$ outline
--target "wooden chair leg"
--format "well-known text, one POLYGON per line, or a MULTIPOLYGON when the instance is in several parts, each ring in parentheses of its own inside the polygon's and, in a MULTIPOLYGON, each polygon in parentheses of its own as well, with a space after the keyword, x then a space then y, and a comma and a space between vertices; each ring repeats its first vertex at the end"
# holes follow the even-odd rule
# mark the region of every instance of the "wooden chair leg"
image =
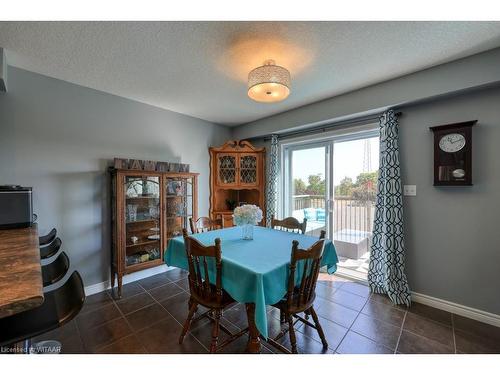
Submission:
POLYGON ((215 310, 213 327, 212 332, 212 339, 210 349, 210 353, 216 353, 217 349, 220 322, 221 314, 221 310, 217 309, 218 310, 215 310))
POLYGON ((190 327, 191 322, 195 313, 197 309, 197 303, 194 303, 196 302, 190 300, 189 303, 189 311, 188 316, 184 324, 182 332, 179 338, 179 344, 182 344, 184 338, 190 327))
POLYGON ((317 315, 313 307, 312 306, 309 310, 310 313, 312 317, 321 340, 324 348, 328 348, 328 344, 324 334, 323 330, 321 326, 317 315))
POLYGON ((294 324, 292 315, 291 314, 288 316, 289 332, 290 340, 292 349, 292 353, 296 354, 298 353, 297 348, 296 341, 296 337, 294 328, 294 324))
POLYGON ((280 323, 285 323, 286 321, 286 316, 284 311, 282 310, 280 310, 280 323))

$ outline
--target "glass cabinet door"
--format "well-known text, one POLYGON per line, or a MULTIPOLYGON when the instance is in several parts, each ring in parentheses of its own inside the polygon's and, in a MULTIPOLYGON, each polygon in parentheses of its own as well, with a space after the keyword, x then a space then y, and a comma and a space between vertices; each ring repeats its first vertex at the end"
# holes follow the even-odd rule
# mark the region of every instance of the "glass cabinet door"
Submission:
POLYGON ((158 260, 161 256, 160 189, 160 176, 125 176, 124 186, 125 218, 125 260, 126 266, 130 266, 141 263, 158 260))
POLYGON ((236 173, 237 167, 237 160, 236 155, 228 154, 220 154, 217 158, 217 177, 219 185, 233 185, 237 183, 236 179, 237 175, 236 173))
POLYGON ((257 155, 253 154, 242 154, 239 158, 239 179, 241 185, 258 185, 257 168, 257 155))
POLYGON ((167 241, 176 236, 182 235, 182 228, 189 228, 189 218, 193 218, 193 195, 194 189, 193 184, 194 182, 192 177, 167 177, 165 184, 166 210, 165 218, 166 224, 166 236, 167 241))

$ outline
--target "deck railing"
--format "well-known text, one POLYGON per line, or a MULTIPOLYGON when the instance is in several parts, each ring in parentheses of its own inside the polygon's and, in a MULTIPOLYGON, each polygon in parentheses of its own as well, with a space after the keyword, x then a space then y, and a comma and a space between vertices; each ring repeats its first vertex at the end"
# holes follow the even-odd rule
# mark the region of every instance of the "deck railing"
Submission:
MULTIPOLYGON (((375 202, 370 200, 362 200, 344 196, 336 196, 333 202, 334 233, 343 230, 370 232, 371 234, 373 227, 373 222, 375 207, 375 202)), ((325 209, 326 206, 325 197, 321 195, 295 195, 293 198, 293 207, 294 211, 299 210, 303 210, 309 208, 314 208, 325 209)))

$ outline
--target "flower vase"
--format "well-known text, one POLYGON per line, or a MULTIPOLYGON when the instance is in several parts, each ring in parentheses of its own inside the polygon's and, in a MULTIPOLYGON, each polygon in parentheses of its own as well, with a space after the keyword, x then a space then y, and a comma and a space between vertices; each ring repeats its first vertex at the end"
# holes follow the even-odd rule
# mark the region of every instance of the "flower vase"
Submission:
POLYGON ((242 239, 247 240, 253 240, 253 225, 251 224, 245 224, 243 225, 242 226, 242 239))

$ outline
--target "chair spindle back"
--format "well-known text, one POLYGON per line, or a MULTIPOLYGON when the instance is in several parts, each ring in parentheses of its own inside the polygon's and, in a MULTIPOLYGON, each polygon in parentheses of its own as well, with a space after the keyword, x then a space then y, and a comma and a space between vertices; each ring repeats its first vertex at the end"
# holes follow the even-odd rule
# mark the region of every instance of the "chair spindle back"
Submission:
POLYGON ((215 219, 211 219, 208 217, 200 217, 195 221, 191 218, 189 219, 190 223, 190 229, 193 234, 198 233, 206 232, 218 229, 224 228, 223 218, 215 219))
POLYGON ((192 237, 188 236, 186 229, 183 229, 183 234, 188 262, 189 270, 189 274, 188 278, 191 295, 201 301, 205 301, 210 303, 210 301, 220 303, 223 295, 221 284, 222 262, 220 239, 218 238, 215 239, 215 244, 211 246, 205 246, 196 239, 192 237), (215 279, 211 283, 209 270, 212 263, 215 263, 215 279))
POLYGON ((305 217, 303 222, 301 224, 295 217, 287 217, 282 220, 276 219, 275 220, 274 215, 271 220, 271 228, 275 230, 277 226, 281 230, 285 231, 305 234, 307 225, 307 220, 305 217))
POLYGON ((295 240, 292 243, 292 249, 290 269, 290 274, 288 284, 287 304, 290 307, 295 303, 297 307, 309 304, 313 302, 315 295, 315 288, 319 273, 325 243, 324 239, 320 239, 307 249, 299 249, 299 242, 295 240), (298 288, 295 283, 296 276, 300 281, 298 288))

